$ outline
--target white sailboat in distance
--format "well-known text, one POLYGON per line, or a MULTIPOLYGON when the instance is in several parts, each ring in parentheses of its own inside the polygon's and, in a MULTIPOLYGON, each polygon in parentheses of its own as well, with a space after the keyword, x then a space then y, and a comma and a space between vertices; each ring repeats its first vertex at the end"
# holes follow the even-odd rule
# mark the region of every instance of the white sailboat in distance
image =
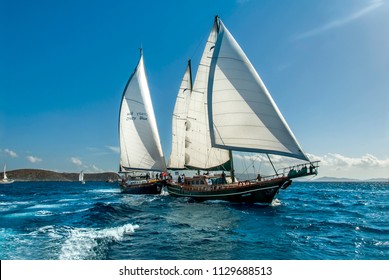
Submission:
POLYGON ((0 180, 0 184, 9 184, 14 182, 14 180, 8 178, 6 174, 6 165, 4 165, 3 178, 4 179, 0 180))
POLYGON ((81 172, 79 174, 79 181, 82 183, 80 184, 85 184, 84 175, 84 173, 82 169, 81 172))

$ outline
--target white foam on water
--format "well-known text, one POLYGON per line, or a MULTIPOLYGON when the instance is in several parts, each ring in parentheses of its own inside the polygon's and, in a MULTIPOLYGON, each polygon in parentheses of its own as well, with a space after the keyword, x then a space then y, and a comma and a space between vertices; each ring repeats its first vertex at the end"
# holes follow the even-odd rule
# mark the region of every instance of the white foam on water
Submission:
POLYGON ((166 188, 162 188, 160 195, 161 196, 169 196, 170 195, 166 188))
POLYGON ((16 218, 23 217, 32 216, 36 214, 33 212, 23 212, 21 213, 11 213, 3 215, 4 218, 16 218))
POLYGON ((54 215, 54 213, 46 210, 40 210, 36 212, 35 215, 38 216, 49 216, 54 215))
POLYGON ((280 200, 276 198, 274 199, 273 200, 271 204, 271 206, 276 207, 281 205, 282 204, 280 200))
POLYGON ((47 208, 45 209, 49 208, 51 209, 54 208, 58 208, 63 207, 69 205, 67 204, 38 204, 31 206, 26 209, 32 209, 47 208))
POLYGON ((71 229, 68 237, 62 246, 59 259, 64 260, 101 259, 104 252, 107 248, 108 243, 112 241, 120 241, 125 237, 123 236, 136 232, 134 231, 140 227, 137 225, 127 224, 122 226, 111 228, 102 229, 86 228, 81 228, 71 229))
POLYGON ((0 202, 0 205, 25 205, 34 203, 34 201, 15 201, 11 202, 0 202))
POLYGON ((89 190, 85 192, 89 193, 120 193, 120 189, 98 189, 94 190, 89 190))
POLYGON ((85 209, 80 209, 72 211, 64 211, 59 214, 71 214, 85 212, 91 209, 89 208, 83 208, 85 209))
POLYGON ((63 238, 63 236, 55 227, 50 225, 51 226, 45 226, 40 228, 36 231, 32 232, 31 235, 47 234, 50 238, 55 239, 59 239, 63 238))
POLYGON ((389 241, 379 241, 374 244, 376 246, 378 246, 389 247, 389 241))
POLYGON ((59 202, 71 202, 78 201, 81 199, 75 198, 73 199, 61 199, 57 201, 59 202))

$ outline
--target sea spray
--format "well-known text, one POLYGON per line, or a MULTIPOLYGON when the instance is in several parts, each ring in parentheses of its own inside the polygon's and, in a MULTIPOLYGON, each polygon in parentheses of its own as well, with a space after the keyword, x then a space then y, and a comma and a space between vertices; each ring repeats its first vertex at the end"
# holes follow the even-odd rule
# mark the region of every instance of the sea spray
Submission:
POLYGON ((127 224, 122 226, 111 228, 102 229, 80 228, 72 229, 69 234, 61 249, 61 253, 58 259, 65 260, 94 259, 104 259, 109 243, 122 240, 125 235, 133 233, 139 226, 137 225, 127 224))

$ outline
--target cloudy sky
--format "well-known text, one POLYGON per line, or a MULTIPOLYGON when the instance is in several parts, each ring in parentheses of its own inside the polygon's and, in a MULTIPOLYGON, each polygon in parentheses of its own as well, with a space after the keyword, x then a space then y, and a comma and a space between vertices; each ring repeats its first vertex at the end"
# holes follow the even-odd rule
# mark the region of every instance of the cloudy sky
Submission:
POLYGON ((258 72, 303 148, 312 160, 321 160, 320 176, 352 177, 356 178, 389 177, 389 35, 389 4, 387 0, 317 0, 281 1, 267 0, 127 1, 123 0, 111 1, 42 1, 2 0, 0 4, 0 165, 6 163, 8 170, 23 168, 40 168, 61 171, 117 171, 119 163, 118 113, 122 91, 139 58, 139 47, 143 47, 147 73, 165 157, 169 158, 171 147, 171 117, 177 92, 188 58, 196 65, 216 14, 220 17, 241 46, 258 72))

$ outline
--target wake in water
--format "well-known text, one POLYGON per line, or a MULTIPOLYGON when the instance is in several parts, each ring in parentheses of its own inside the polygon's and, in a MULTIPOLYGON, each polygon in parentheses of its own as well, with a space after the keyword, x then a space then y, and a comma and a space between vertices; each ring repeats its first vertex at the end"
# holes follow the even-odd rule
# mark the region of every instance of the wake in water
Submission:
POLYGON ((64 260, 98 259, 106 259, 109 251, 109 245, 113 242, 122 241, 126 236, 136 232, 134 231, 140 227, 137 225, 127 224, 122 226, 113 228, 99 229, 84 228, 72 229, 70 230, 65 242, 63 243, 59 257, 59 259, 64 260))

